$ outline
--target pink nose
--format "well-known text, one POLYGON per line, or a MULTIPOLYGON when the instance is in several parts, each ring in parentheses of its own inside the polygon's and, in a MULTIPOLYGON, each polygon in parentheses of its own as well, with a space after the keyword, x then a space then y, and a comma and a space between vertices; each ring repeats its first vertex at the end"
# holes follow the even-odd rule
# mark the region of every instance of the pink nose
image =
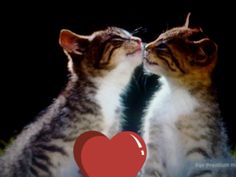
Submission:
POLYGON ((142 42, 142 40, 140 38, 136 37, 132 37, 133 40, 137 41, 140 46, 142 42))
POLYGON ((134 39, 137 41, 140 46, 142 42, 140 38, 138 38, 134 39))
POLYGON ((137 38, 137 40, 136 40, 138 44, 138 48, 141 49, 143 48, 141 39, 137 38))

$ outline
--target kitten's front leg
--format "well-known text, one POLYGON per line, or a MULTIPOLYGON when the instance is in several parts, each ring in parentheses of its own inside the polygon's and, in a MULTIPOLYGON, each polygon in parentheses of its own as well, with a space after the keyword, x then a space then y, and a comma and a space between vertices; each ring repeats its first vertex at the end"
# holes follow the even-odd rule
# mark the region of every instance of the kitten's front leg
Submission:
POLYGON ((148 152, 148 156, 144 165, 141 175, 143 177, 165 177, 164 174, 164 167, 162 163, 158 158, 158 153, 156 148, 156 144, 149 143, 147 144, 148 152))
POLYGON ((143 177, 164 177, 163 174, 163 168, 161 164, 158 160, 158 159, 151 157, 153 158, 147 158, 147 159, 144 166, 140 176, 143 177))
POLYGON ((164 162, 162 162, 158 152, 158 143, 159 131, 155 130, 156 131, 152 131, 152 129, 157 129, 154 126, 145 130, 148 130, 144 132, 144 139, 146 143, 147 147, 147 158, 143 168, 141 174, 142 177, 166 177, 164 169, 165 169, 164 164, 164 162))

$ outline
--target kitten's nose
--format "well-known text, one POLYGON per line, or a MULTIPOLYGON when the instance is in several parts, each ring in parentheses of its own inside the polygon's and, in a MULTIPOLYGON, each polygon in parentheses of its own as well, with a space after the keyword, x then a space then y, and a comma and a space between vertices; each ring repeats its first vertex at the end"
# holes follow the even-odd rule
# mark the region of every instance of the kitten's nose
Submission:
POLYGON ((131 39, 132 39, 138 43, 140 46, 142 44, 142 40, 140 38, 136 37, 132 37, 131 39))

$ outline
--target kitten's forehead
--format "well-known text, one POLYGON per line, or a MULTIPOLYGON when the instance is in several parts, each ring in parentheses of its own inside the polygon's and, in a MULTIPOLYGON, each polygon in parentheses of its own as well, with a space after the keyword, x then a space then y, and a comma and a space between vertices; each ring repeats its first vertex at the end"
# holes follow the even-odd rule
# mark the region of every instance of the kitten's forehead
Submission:
POLYGON ((130 37, 131 35, 129 32, 123 29, 116 27, 109 27, 106 31, 111 34, 113 34, 125 37, 130 37))
POLYGON ((179 27, 175 27, 177 28, 173 28, 169 30, 164 33, 161 34, 158 38, 158 40, 167 39, 176 37, 180 37, 182 38, 187 37, 194 33, 201 32, 202 32, 201 29, 195 28, 191 29, 193 28, 179 27))
POLYGON ((90 39, 92 40, 97 37, 103 37, 108 38, 114 36, 119 36, 123 38, 130 38, 131 36, 131 34, 127 31, 123 29, 116 27, 109 27, 105 30, 98 31, 92 34, 90 39))

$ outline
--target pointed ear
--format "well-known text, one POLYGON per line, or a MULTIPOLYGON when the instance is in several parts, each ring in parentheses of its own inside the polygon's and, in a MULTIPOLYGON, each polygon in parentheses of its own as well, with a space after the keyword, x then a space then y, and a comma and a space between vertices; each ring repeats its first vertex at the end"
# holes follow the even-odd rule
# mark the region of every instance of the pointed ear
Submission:
POLYGON ((87 36, 78 35, 74 33, 69 30, 64 29, 60 31, 59 43, 63 48, 63 49, 69 53, 73 53, 75 54, 82 55, 87 48, 89 44, 89 37, 87 36))
POLYGON ((208 64, 212 62, 216 56, 217 54, 217 50, 218 48, 216 43, 208 38, 204 38, 204 39, 194 42, 199 48, 199 51, 196 57, 196 62, 200 64, 200 63, 205 64, 203 63, 207 64, 208 62, 208 64))
POLYGON ((184 27, 188 28, 189 26, 189 21, 191 13, 189 12, 187 15, 186 20, 184 26, 184 27))
POLYGON ((217 48, 218 48, 216 43, 209 39, 210 38, 207 38, 203 39, 199 41, 195 42, 199 46, 206 56, 210 57, 216 54, 217 52, 217 48))

